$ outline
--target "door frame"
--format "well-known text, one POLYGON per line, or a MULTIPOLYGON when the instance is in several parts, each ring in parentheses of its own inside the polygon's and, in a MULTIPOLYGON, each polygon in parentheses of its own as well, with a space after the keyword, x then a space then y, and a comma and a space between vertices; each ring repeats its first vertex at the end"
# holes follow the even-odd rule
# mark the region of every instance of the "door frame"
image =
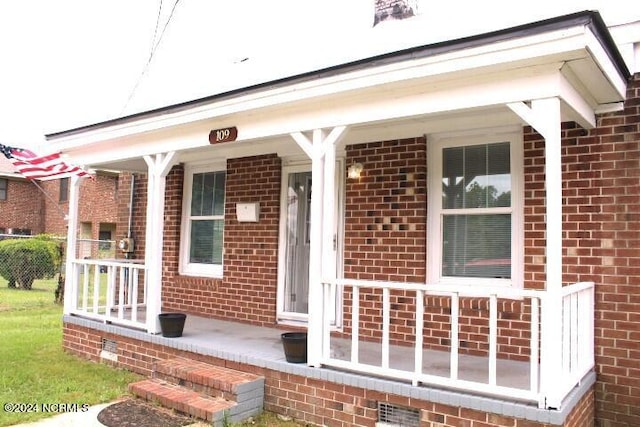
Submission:
MULTIPOLYGON (((280 210, 278 250, 278 264, 276 306, 276 320, 279 325, 306 326, 308 321, 308 314, 285 312, 284 307, 285 298, 284 289, 286 261, 287 228, 287 200, 288 178, 290 173, 311 172, 311 161, 292 161, 288 163, 283 160, 281 171, 280 210)), ((336 204, 335 208, 336 228, 335 232, 336 244, 336 269, 337 277, 342 277, 343 273, 344 207, 345 198, 344 191, 344 169, 345 159, 341 157, 336 159, 336 204)), ((343 306, 342 292, 337 292, 336 299, 335 320, 331 327, 338 329, 342 328, 343 306)))

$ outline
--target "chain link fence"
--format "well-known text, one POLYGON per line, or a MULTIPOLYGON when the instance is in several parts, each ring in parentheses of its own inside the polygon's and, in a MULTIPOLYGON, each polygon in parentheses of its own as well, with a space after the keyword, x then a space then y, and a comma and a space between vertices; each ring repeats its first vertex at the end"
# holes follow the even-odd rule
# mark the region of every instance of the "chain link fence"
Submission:
MULTIPOLYGON (((64 293, 64 284, 65 264, 67 256, 66 237, 44 236, 40 235, 36 236, 9 234, 0 234, 0 287, 4 287, 28 290, 36 289, 40 291, 52 291, 56 302, 62 303, 64 293)), ((116 241, 110 240, 77 239, 76 256, 82 259, 116 259, 116 241)))

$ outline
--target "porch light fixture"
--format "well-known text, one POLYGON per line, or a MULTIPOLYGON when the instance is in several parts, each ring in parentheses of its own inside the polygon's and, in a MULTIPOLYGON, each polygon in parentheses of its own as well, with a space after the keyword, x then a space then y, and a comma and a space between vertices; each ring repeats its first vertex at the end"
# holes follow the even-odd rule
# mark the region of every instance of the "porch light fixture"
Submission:
POLYGON ((363 170, 363 165, 360 163, 353 163, 348 169, 347 174, 349 179, 359 179, 363 170))

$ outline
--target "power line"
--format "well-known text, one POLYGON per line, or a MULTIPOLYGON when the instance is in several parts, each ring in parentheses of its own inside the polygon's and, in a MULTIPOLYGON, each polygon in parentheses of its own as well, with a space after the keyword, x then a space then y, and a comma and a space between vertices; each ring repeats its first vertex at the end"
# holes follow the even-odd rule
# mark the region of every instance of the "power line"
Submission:
POLYGON ((163 4, 163 0, 160 0, 160 3, 152 43, 149 57, 128 98, 119 115, 122 115, 128 106, 149 68, 155 54, 163 38, 165 32, 173 16, 177 6, 180 0, 176 0, 166 21, 156 42, 156 37, 159 25, 163 4))

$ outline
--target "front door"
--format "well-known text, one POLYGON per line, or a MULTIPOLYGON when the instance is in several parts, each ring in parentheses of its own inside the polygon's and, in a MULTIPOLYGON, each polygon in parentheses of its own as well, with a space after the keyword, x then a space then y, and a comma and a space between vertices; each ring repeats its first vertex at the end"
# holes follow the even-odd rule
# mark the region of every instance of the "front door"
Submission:
POLYGON ((285 313, 308 314, 308 295, 309 277, 310 221, 311 189, 311 172, 305 172, 288 173, 287 194, 287 199, 285 255, 284 288, 283 310, 285 313))
MULTIPOLYGON (((278 320, 286 322, 306 322, 308 318, 309 270, 310 228, 311 210, 312 176, 309 165, 293 167, 285 167, 283 171, 282 208, 280 245, 281 249, 280 255, 278 320)), ((338 228, 340 227, 336 226, 336 237, 338 228)), ((336 214, 339 209, 337 204, 336 214)))

